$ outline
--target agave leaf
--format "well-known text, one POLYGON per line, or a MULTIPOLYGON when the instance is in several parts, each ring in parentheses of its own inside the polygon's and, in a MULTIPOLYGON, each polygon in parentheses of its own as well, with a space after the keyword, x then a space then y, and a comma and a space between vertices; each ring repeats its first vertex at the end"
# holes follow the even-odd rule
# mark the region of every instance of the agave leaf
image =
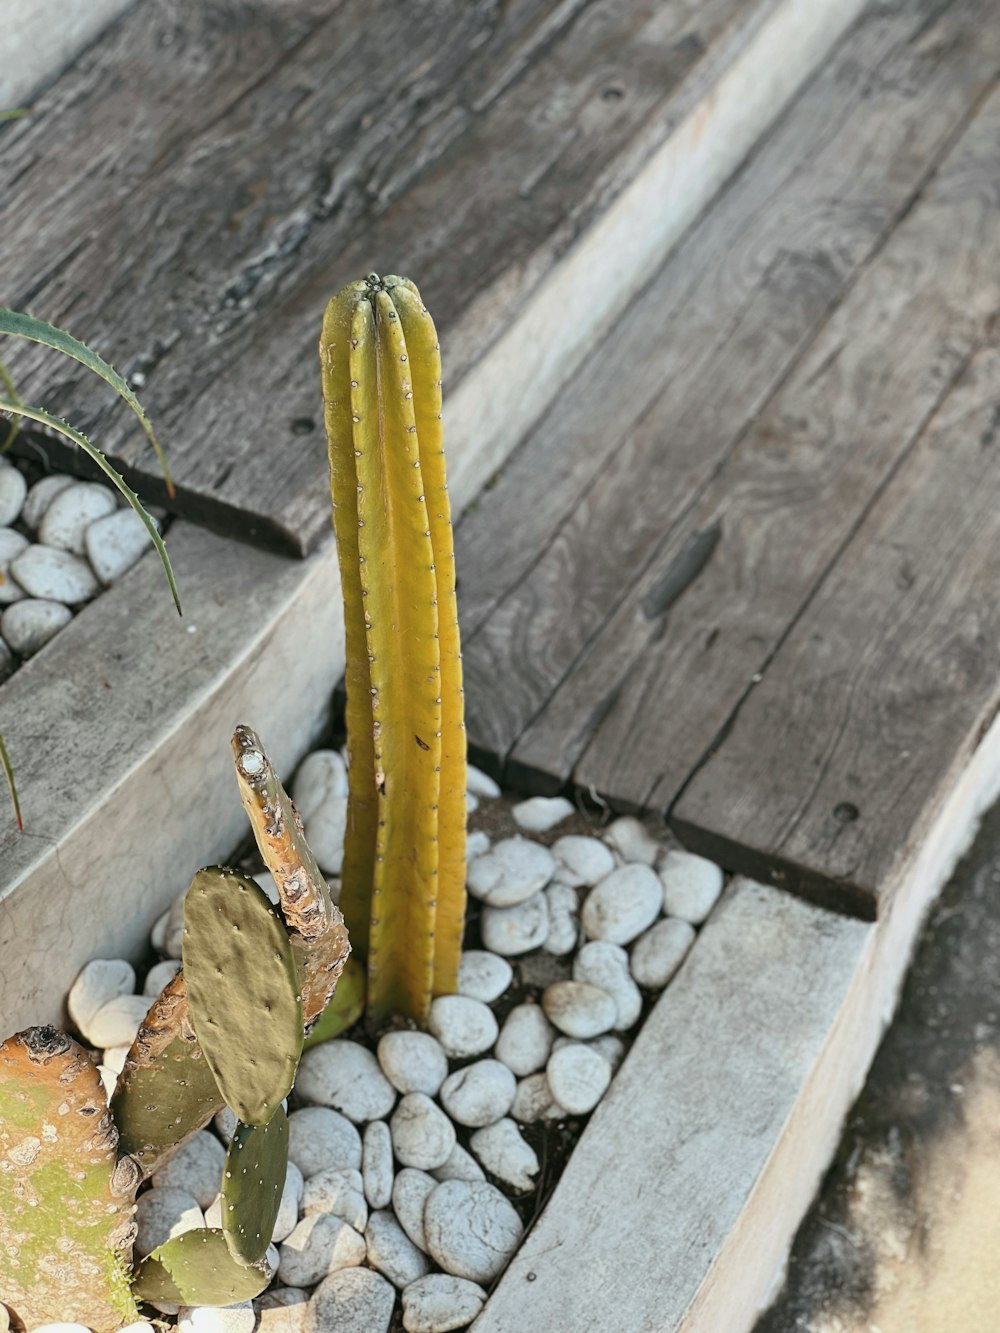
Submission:
MULTIPOLYGON (((0 382, 9 400, 21 407, 21 401, 13 379, 4 363, 0 360, 0 382)), ((0 447, 0 453, 6 452, 13 443, 19 433, 21 419, 20 414, 15 414, 12 418, 10 427, 7 435, 0 447)))
POLYGON ((172 499, 175 491, 165 456, 147 416, 131 388, 117 371, 83 343, 64 330, 60 329, 45 321, 6 307, 0 307, 0 334, 10 334, 51 347, 72 358, 107 382, 133 410, 155 451, 163 473, 168 493, 172 499))
POLYGON ((181 613, 179 594, 166 548, 153 520, 143 507, 138 497, 97 448, 82 434, 63 420, 40 409, 29 407, 21 403, 15 404, 0 398, 0 410, 24 416, 43 424, 63 435, 84 450, 110 479, 138 516, 148 531, 162 563, 177 610, 181 613))
POLYGON ((12 766, 3 736, 0 733, 0 765, 6 779, 19 831, 24 832, 24 825, 12 766))

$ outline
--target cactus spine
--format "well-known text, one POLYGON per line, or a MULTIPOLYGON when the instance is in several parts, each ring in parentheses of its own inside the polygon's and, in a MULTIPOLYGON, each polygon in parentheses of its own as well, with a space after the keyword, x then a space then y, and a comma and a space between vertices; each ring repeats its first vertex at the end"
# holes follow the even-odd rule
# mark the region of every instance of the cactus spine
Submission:
POLYGON ((439 350, 434 327, 414 285, 402 278, 373 276, 345 287, 328 305, 320 347, 334 514, 345 613, 349 801, 341 902, 354 947, 367 956, 369 1019, 375 1026, 397 1012, 424 1023, 432 995, 455 991, 465 909, 465 742, 452 534, 443 456, 439 350))

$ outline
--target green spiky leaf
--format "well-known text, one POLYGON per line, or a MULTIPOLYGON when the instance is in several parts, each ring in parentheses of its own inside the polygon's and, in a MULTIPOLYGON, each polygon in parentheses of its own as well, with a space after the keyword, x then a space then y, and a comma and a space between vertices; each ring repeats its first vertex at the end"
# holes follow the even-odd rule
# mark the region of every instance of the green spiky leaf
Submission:
POLYGON ((347 961, 333 997, 304 1041, 304 1050, 337 1037, 354 1025, 364 1012, 366 989, 366 970, 364 964, 353 955, 347 961))
POLYGON ((262 1125, 238 1124, 227 1153, 221 1191, 224 1234, 232 1256, 242 1264, 253 1264, 263 1258, 271 1239, 281 1200, 288 1163, 288 1119, 280 1105, 269 1123, 262 1125))
POLYGON ((185 897, 184 971, 193 1022, 198 1041, 226 1102, 246 1124, 267 1123, 293 1084, 303 1042, 303 1013, 293 949, 281 916, 254 881, 230 869, 212 867, 198 871, 185 897))
POLYGON ((132 1285, 133 1294, 143 1301, 162 1301, 195 1306, 222 1306, 254 1298, 268 1286, 272 1276, 264 1264, 244 1265, 232 1257, 221 1229, 193 1229, 174 1237, 152 1252, 140 1265, 132 1285))
POLYGON ((174 497, 175 490, 163 450, 156 437, 152 425, 130 386, 114 368, 85 344, 66 331, 38 318, 0 306, 0 334, 15 336, 47 346, 75 360, 109 384, 134 412, 155 451, 163 473, 169 496, 174 497))
MULTIPOLYGON (((18 407, 22 405, 14 380, 4 363, 0 360, 0 381, 7 399, 18 407)), ((15 413, 12 417, 10 426, 6 435, 0 446, 0 453, 6 452, 15 441, 20 431, 21 418, 19 413, 15 413)))

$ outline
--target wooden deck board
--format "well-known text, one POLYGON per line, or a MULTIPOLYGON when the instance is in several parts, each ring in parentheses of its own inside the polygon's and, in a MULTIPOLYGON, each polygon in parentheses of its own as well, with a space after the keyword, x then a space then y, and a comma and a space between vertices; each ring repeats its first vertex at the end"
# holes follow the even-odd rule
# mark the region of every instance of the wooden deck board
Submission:
MULTIPOLYGON (((714 208, 635 302, 628 315, 561 394, 528 441, 460 526, 457 539, 471 740, 480 758, 501 765, 517 780, 548 791, 564 786, 594 732, 598 759, 628 767, 630 756, 604 743, 601 725, 618 725, 620 691, 662 627, 663 618, 642 613, 623 635, 623 615, 663 594, 662 574, 694 531, 685 520, 707 484, 838 300, 907 209, 996 73, 997 42, 982 43, 982 18, 993 6, 906 4, 878 7, 863 19, 714 208), (682 543, 667 540, 683 527, 682 543)), ((644 805, 653 783, 624 782, 617 768, 610 783, 595 784, 618 804, 644 805)), ((702 717, 692 742, 676 761, 682 782, 715 734, 702 717)), ((664 724, 666 689, 653 701, 658 723, 664 724)), ((653 764, 672 750, 667 740, 651 747, 653 764)), ((686 712, 692 686, 679 693, 686 712)))
MULTIPOLYGON (((41 102, 34 118, 7 128, 0 142, 0 171, 17 184, 0 209, 0 288, 9 299, 86 334, 108 358, 145 377, 144 398, 169 447, 183 514, 305 550, 328 534, 324 449, 317 421, 316 337, 325 301, 347 279, 377 266, 413 273, 438 313, 449 385, 455 384, 488 349, 523 301, 671 133, 689 88, 710 92, 712 70, 779 6, 779 0, 707 0, 695 13, 681 0, 585 0, 412 7, 399 0, 345 0, 332 7, 306 0, 283 6, 243 5, 237 22, 223 0, 183 12, 164 0, 146 0, 41 102)), ((65 369, 47 404, 93 431, 149 494, 160 484, 142 440, 110 397, 65 369)), ((34 349, 18 349, 11 367, 26 395, 51 377, 51 363, 34 349)))

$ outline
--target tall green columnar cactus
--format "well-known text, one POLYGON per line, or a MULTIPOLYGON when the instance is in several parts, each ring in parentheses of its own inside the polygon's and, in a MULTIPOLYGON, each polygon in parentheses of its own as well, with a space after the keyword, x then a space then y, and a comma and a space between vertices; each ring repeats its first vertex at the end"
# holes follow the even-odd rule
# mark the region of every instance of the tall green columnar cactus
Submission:
POLYGON ((367 957, 369 1021, 375 1026, 397 1012, 424 1023, 432 995, 455 992, 465 912, 465 737, 452 530, 443 451, 440 354, 434 326, 415 286, 404 278, 371 276, 343 289, 327 307, 320 348, 334 515, 345 614, 349 798, 341 904, 354 947, 367 957))

